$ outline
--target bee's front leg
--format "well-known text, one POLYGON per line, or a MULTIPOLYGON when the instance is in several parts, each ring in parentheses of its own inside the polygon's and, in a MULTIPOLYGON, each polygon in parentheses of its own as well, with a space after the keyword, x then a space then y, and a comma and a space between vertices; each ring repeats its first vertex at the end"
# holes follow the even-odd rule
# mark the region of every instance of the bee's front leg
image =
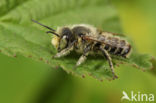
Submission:
POLYGON ((100 47, 100 49, 102 52, 104 56, 105 56, 109 63, 111 70, 112 73, 114 77, 113 78, 113 79, 118 78, 115 73, 114 70, 114 69, 113 65, 112 60, 108 52, 104 49, 102 48, 104 47, 100 47))
POLYGON ((70 52, 71 51, 73 50, 73 46, 69 48, 66 48, 61 51, 52 57, 54 58, 58 58, 68 55, 70 52))
POLYGON ((61 51, 52 57, 54 58, 58 58, 68 55, 70 52, 71 51, 73 50, 74 45, 76 41, 77 40, 74 41, 66 48, 61 51))

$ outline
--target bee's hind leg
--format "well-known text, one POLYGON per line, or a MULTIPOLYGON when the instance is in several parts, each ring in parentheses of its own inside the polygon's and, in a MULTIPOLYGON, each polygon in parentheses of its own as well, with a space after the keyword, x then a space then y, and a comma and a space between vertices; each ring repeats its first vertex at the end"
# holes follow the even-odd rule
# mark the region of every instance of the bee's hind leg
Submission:
POLYGON ((91 50, 91 44, 87 45, 87 46, 84 50, 82 55, 80 57, 76 64, 75 68, 80 65, 84 62, 86 61, 84 60, 86 60, 90 50, 91 50))
POLYGON ((113 78, 113 79, 118 78, 114 71, 114 69, 113 65, 112 60, 109 54, 106 50, 101 47, 100 48, 100 49, 102 52, 104 56, 105 56, 109 63, 111 70, 112 73, 114 77, 113 78))
POLYGON ((58 58, 68 55, 73 49, 74 44, 76 41, 77 40, 74 41, 66 48, 61 51, 52 57, 54 58, 58 58))

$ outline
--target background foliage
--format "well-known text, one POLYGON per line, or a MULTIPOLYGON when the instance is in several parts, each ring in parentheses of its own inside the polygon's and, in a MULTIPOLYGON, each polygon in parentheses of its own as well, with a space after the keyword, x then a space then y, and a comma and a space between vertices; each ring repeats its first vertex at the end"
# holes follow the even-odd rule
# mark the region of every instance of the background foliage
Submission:
MULTIPOLYGON (((93 24, 98 27, 102 28, 107 31, 111 31, 121 33, 121 25, 122 25, 125 34, 129 35, 135 42, 136 46, 139 52, 145 53, 149 53, 155 55, 156 51, 154 47, 156 43, 155 43, 154 39, 156 31, 155 31, 154 27, 156 24, 154 20, 156 16, 153 12, 155 8, 152 2, 148 1, 141 1, 114 2, 99 0, 94 1, 80 0, 79 2, 72 0, 46 0, 42 1, 38 0, 31 0, 33 1, 25 0, 1 0, 0 3, 1 12, 0 13, 0 41, 1 52, 11 56, 18 57, 16 58, 11 58, 0 54, 0 63, 1 67, 0 72, 1 83, 0 90, 2 95, 0 99, 3 103, 24 103, 31 102, 35 103, 56 102, 82 102, 87 103, 108 102, 120 102, 121 94, 123 90, 128 91, 139 91, 149 93, 155 93, 155 79, 154 72, 150 73, 145 73, 141 71, 131 67, 123 65, 119 68, 119 66, 116 71, 120 78, 112 82, 105 81, 101 82, 95 80, 91 78, 86 75, 86 78, 82 79, 74 76, 68 75, 59 68, 55 70, 41 62, 36 62, 24 57, 20 56, 22 54, 27 57, 30 57, 36 60, 41 60, 47 63, 49 63, 50 52, 53 48, 49 45, 50 37, 43 32, 46 31, 37 25, 33 24, 30 20, 32 18, 40 21, 48 25, 56 28, 57 26, 66 24, 85 23, 93 24), (120 16, 121 23, 118 21, 120 16), (111 4, 113 3, 115 7, 111 4), (117 16, 119 13, 119 17, 117 16), (28 34, 32 34, 28 36, 28 34), (8 47, 12 50, 8 49, 8 47), (42 55, 43 57, 39 57, 42 55)), ((59 62, 57 60, 52 62, 52 64, 59 62)), ((65 60, 64 58, 65 63, 69 62, 65 60)), ((88 63, 94 62, 93 60, 88 63)))

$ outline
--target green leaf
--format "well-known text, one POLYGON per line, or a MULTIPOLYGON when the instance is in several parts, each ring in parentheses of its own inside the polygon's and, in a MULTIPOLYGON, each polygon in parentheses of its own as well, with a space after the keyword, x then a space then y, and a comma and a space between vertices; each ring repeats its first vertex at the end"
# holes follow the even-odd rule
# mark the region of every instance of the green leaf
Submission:
MULTIPOLYGON (((105 78, 112 79, 112 75, 107 61, 102 57, 98 56, 89 56, 87 60, 83 65, 76 69, 73 68, 80 55, 76 54, 77 53, 72 52, 69 56, 58 59, 52 59, 51 57, 56 54, 56 50, 54 48, 51 44, 51 37, 45 33, 46 29, 39 26, 31 22, 32 18, 39 21, 44 24, 45 24, 54 28, 65 25, 70 24, 75 24, 84 23, 91 24, 106 31, 118 33, 122 33, 119 18, 115 9, 107 0, 43 0, 45 1, 39 0, 14 0, 10 1, 6 0, 1 0, 0 8, 3 12, 0 12, 0 51, 5 54, 11 56, 22 55, 26 57, 29 57, 35 60, 42 61, 53 67, 60 66, 66 71, 74 74, 79 76, 90 75, 97 79, 102 80, 105 78)), ((133 50, 132 54, 129 59, 125 59, 118 57, 113 56, 113 61, 115 65, 116 65, 122 62, 129 64, 131 64, 143 69, 143 70, 147 70, 151 68, 150 57, 147 55, 136 54, 136 50, 133 50)))

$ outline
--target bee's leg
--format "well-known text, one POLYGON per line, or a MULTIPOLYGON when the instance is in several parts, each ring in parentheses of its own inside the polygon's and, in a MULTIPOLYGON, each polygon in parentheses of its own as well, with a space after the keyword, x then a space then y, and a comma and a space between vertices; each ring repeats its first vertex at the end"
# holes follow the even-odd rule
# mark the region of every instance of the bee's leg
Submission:
POLYGON ((52 57, 57 58, 58 58, 68 55, 70 52, 71 51, 73 50, 73 47, 76 41, 76 40, 72 42, 69 46, 58 53, 54 56, 52 57))
POLYGON ((64 49, 52 57, 54 58, 58 58, 68 55, 70 52, 71 51, 73 50, 73 45, 72 47, 68 47, 64 49))
POLYGON ((115 74, 113 65, 112 60, 109 54, 106 50, 101 47, 100 46, 100 50, 101 50, 103 54, 106 58, 108 60, 111 70, 112 73, 114 77, 113 79, 118 78, 115 74))
POLYGON ((84 62, 87 58, 86 56, 88 55, 84 54, 79 58, 79 59, 76 64, 75 68, 84 62))
POLYGON ((86 60, 90 50, 91 50, 91 45, 89 43, 89 46, 88 44, 86 48, 85 48, 83 53, 77 62, 75 67, 79 66, 80 65, 84 62, 86 61, 84 60, 86 60))

